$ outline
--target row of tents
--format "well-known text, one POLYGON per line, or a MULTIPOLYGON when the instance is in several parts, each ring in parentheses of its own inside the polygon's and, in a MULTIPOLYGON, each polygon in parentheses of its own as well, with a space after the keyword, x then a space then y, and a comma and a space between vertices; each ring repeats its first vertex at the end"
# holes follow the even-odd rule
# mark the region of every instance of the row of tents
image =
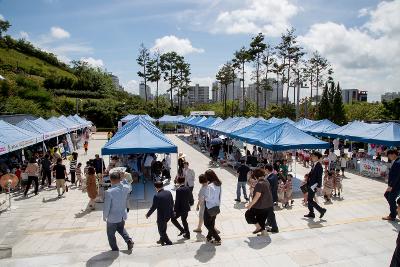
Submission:
POLYGON ((52 117, 48 120, 41 118, 30 120, 26 119, 15 125, 6 122, 0 119, 0 155, 24 148, 64 134, 68 133, 91 126, 92 123, 76 115, 71 115, 67 117, 63 116, 58 117, 52 117))
POLYGON ((180 124, 228 135, 233 135, 235 131, 242 129, 247 130, 250 125, 258 124, 263 126, 259 130, 261 134, 274 125, 281 125, 288 124, 284 127, 291 132, 298 132, 293 129, 295 128, 310 135, 332 138, 337 138, 351 141, 376 144, 388 146, 400 146, 400 124, 393 122, 372 124, 359 121, 354 121, 342 126, 337 125, 327 119, 314 121, 315 120, 303 119, 295 122, 287 118, 280 119, 278 118, 273 118, 266 120, 262 118, 245 118, 239 117, 233 118, 229 118, 223 121, 219 118, 193 117, 188 117, 178 122, 180 124))

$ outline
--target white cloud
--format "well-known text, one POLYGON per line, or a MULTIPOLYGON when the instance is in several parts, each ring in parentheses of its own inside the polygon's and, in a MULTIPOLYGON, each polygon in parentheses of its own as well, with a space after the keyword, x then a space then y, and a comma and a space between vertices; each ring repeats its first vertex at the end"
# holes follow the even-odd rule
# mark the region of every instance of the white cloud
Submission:
POLYGON ((139 82, 135 80, 131 80, 129 81, 123 85, 125 91, 126 91, 133 94, 139 94, 139 82))
POLYGON ((192 53, 200 53, 204 52, 204 49, 198 48, 193 47, 190 40, 185 38, 181 39, 173 35, 168 35, 170 36, 165 36, 161 38, 156 39, 154 46, 150 49, 153 51, 160 50, 158 51, 165 52, 169 52, 174 51, 181 55, 184 55, 192 53))
POLYGON ((24 31, 20 31, 19 34, 20 38, 27 40, 29 39, 29 34, 28 33, 24 31))
POLYGON ((95 59, 92 57, 81 57, 80 60, 86 62, 90 65, 94 67, 98 67, 100 68, 104 66, 103 60, 101 59, 95 59))
POLYGON ((55 26, 52 26, 50 32, 52 37, 57 39, 61 39, 68 38, 70 37, 70 33, 67 31, 59 27, 55 26))
POLYGON ((400 13, 400 1, 394 1, 392 2, 382 2, 376 8, 369 11, 369 20, 361 27, 353 27, 349 28, 343 25, 332 22, 321 23, 312 25, 309 30, 304 36, 300 36, 299 40, 307 47, 310 52, 317 50, 331 62, 334 68, 336 79, 341 82, 342 88, 358 88, 368 90, 372 100, 379 100, 379 95, 385 91, 399 90, 400 78, 399 72, 400 66, 400 40, 399 36, 400 30, 400 21, 398 17, 400 13))
POLYGON ((50 48, 50 50, 57 54, 80 54, 91 53, 93 52, 93 48, 84 44, 78 43, 67 43, 69 44, 65 44, 53 47, 54 48, 50 48))
POLYGON ((1 13, 0 16, 0 20, 3 20, 4 22, 5 18, 1 13))
POLYGON ((363 17, 368 15, 370 11, 370 9, 368 8, 363 8, 359 10, 358 13, 358 17, 363 17))
POLYGON ((298 13, 299 8, 288 0, 282 0, 278 1, 272 0, 245 0, 240 8, 229 11, 221 11, 218 15, 210 32, 217 33, 237 34, 244 33, 255 33, 262 32, 269 36, 278 36, 286 29, 290 26, 289 20, 298 13))

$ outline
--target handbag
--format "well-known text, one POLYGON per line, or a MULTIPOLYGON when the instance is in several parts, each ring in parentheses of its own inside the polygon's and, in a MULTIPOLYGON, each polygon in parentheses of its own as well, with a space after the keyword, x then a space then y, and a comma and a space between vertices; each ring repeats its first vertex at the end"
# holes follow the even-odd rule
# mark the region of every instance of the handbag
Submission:
POLYGON ((308 192, 307 184, 303 184, 305 185, 300 186, 300 188, 302 192, 303 194, 304 192, 304 194, 308 192))

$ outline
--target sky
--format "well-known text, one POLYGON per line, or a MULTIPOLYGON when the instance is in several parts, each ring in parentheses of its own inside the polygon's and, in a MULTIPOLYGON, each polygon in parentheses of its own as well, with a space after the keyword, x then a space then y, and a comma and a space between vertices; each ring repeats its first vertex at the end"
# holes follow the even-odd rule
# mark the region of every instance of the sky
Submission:
MULTIPOLYGON (((252 37, 261 31, 265 34, 267 42, 274 46, 278 43, 281 35, 287 28, 294 27, 300 43, 310 55, 313 51, 318 50, 331 64, 335 72, 334 77, 340 84, 342 88, 356 88, 368 91, 369 102, 380 100, 380 95, 386 92, 400 91, 400 1, 345 0, 185 0, 9 0, 0 0, 0 19, 9 20, 12 25, 8 33, 16 38, 24 38, 43 49, 55 53, 62 61, 84 60, 95 66, 100 67, 118 76, 121 84, 128 91, 137 94, 140 80, 137 74, 139 67, 136 62, 139 47, 141 43, 150 49, 158 49, 163 52, 176 51, 183 56, 191 64, 192 82, 211 86, 219 67, 233 58, 233 53, 243 46, 248 46, 252 37)), ((251 82, 251 66, 249 66, 245 79, 251 82)), ((165 91, 167 84, 161 83, 161 91, 165 91)), ((309 91, 301 91, 303 96, 308 95, 309 91)))

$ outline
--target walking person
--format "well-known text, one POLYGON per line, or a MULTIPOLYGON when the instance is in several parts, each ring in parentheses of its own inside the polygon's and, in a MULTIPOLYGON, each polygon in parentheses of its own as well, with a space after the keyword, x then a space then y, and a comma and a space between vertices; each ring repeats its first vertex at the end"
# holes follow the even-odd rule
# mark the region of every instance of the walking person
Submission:
POLYGON ((342 176, 345 177, 345 174, 344 173, 347 166, 347 159, 345 155, 346 154, 342 154, 340 160, 340 164, 341 168, 342 176))
POLYGON ((105 191, 105 195, 103 213, 103 220, 107 222, 107 233, 108 241, 112 251, 118 251, 119 249, 117 245, 115 234, 117 232, 122 236, 127 245, 128 250, 132 250, 134 243, 127 232, 125 228, 125 222, 127 219, 127 199, 129 194, 131 190, 131 186, 127 184, 122 184, 121 181, 120 175, 118 172, 110 173, 111 188, 105 191))
POLYGON ((265 165, 266 176, 266 180, 268 180, 272 194, 274 204, 276 204, 278 201, 278 177, 273 171, 273 166, 270 164, 266 164, 268 165, 265 165))
POLYGON ((94 167, 95 167, 97 179, 100 179, 98 180, 102 181, 102 174, 105 170, 105 166, 104 161, 102 158, 101 159, 97 153, 93 162, 94 167))
POLYGON ((24 194, 26 197, 32 183, 33 181, 35 184, 34 191, 35 195, 38 195, 38 191, 39 183, 38 179, 39 171, 39 166, 37 163, 35 158, 33 157, 30 159, 25 170, 25 172, 28 176, 28 180, 26 188, 24 194))
MULTIPOLYGON (((190 191, 193 192, 194 186, 195 177, 195 173, 193 169, 189 168, 189 162, 185 161, 184 164, 183 174, 185 178, 185 185, 189 187, 190 191)), ((192 203, 191 205, 193 205, 192 203)))
POLYGON ((205 202, 204 220, 204 224, 208 231, 206 238, 207 242, 209 242, 217 246, 221 244, 221 239, 218 233, 215 228, 215 223, 217 215, 220 213, 221 191, 221 182, 217 176, 214 171, 209 169, 204 174, 208 180, 208 184, 205 197, 205 202))
POLYGON ((65 193, 66 189, 65 184, 65 180, 67 176, 66 168, 65 165, 62 164, 62 158, 58 158, 55 166, 53 166, 53 175, 56 179, 56 186, 59 199, 65 193), (62 194, 61 191, 61 187, 62 189, 62 194))
MULTIPOLYGON (((396 242, 396 247, 391 260, 390 267, 399 267, 400 265, 400 231, 399 233, 396 242)), ((397 213, 399 216, 400 212, 400 199, 399 197, 396 201, 397 205, 397 213)))
POLYGON ((152 206, 146 215, 147 220, 151 216, 154 211, 157 210, 157 223, 158 229, 160 236, 160 240, 156 242, 162 246, 169 245, 173 245, 169 238, 167 234, 167 224, 170 219, 174 216, 173 208, 174 204, 172 195, 170 191, 163 189, 163 183, 160 181, 156 181, 154 185, 157 192, 154 196, 152 206))
POLYGON ((396 206, 396 199, 399 195, 400 193, 400 158, 398 155, 398 151, 396 150, 388 150, 387 155, 388 159, 392 162, 393 162, 391 167, 389 171, 388 186, 384 195, 388 203, 390 208, 390 212, 389 216, 386 216, 381 219, 385 220, 394 221, 396 217, 397 213, 396 206))
POLYGON ((88 170, 86 182, 86 189, 88 196, 90 200, 88 205, 89 209, 94 210, 95 210, 95 200, 98 194, 97 185, 96 180, 97 180, 95 172, 95 170, 93 167, 89 167, 88 170))
POLYGON ((192 201, 192 194, 188 186, 185 185, 185 177, 178 177, 178 187, 176 190, 176 197, 174 207, 174 215, 171 220, 171 221, 180 232, 178 236, 182 236, 187 239, 190 239, 190 235, 189 228, 187 221, 188 213, 190 210, 190 204, 192 201), (177 219, 180 217, 182 222, 183 228, 180 224, 177 219))
POLYGON ((70 161, 70 170, 71 180, 71 184, 76 185, 76 171, 77 163, 78 153, 74 152, 73 154, 72 152, 72 159, 70 161))
POLYGON ((241 164, 237 170, 238 176, 237 188, 236 195, 237 195, 235 200, 236 202, 240 202, 241 200, 241 189, 243 192, 244 200, 249 201, 249 199, 247 196, 246 186, 247 180, 247 176, 250 171, 250 168, 246 165, 244 160, 241 160, 240 162, 241 164))
POLYGON ((51 179, 52 181, 51 172, 51 163, 49 154, 45 154, 44 158, 41 160, 42 172, 43 176, 42 177, 42 186, 44 186, 44 183, 47 178, 47 186, 50 187, 51 185, 51 179))
POLYGON ((198 212, 199 219, 197 228, 193 230, 193 232, 200 233, 203 231, 201 229, 204 222, 205 199, 206 190, 207 190, 208 183, 207 179, 204 174, 201 174, 198 178, 201 185, 201 187, 198 194, 198 200, 196 208, 196 212, 197 210, 198 212))
POLYGON ((317 191, 321 192, 322 182, 323 168, 321 162, 322 155, 320 152, 316 151, 311 154, 311 159, 314 164, 308 176, 307 185, 307 202, 309 213, 303 216, 309 218, 315 218, 314 207, 320 214, 320 219, 324 216, 327 210, 321 207, 315 202, 314 197, 317 191))
POLYGON ((255 224, 256 228, 253 234, 257 234, 262 232, 266 230, 266 221, 267 217, 272 229, 267 230, 268 232, 277 233, 279 232, 273 208, 272 194, 270 189, 269 182, 263 178, 265 178, 265 170, 261 169, 257 169, 252 172, 252 175, 257 181, 253 194, 252 201, 248 204, 246 208, 248 209, 245 214, 246 220, 249 224, 255 224))

